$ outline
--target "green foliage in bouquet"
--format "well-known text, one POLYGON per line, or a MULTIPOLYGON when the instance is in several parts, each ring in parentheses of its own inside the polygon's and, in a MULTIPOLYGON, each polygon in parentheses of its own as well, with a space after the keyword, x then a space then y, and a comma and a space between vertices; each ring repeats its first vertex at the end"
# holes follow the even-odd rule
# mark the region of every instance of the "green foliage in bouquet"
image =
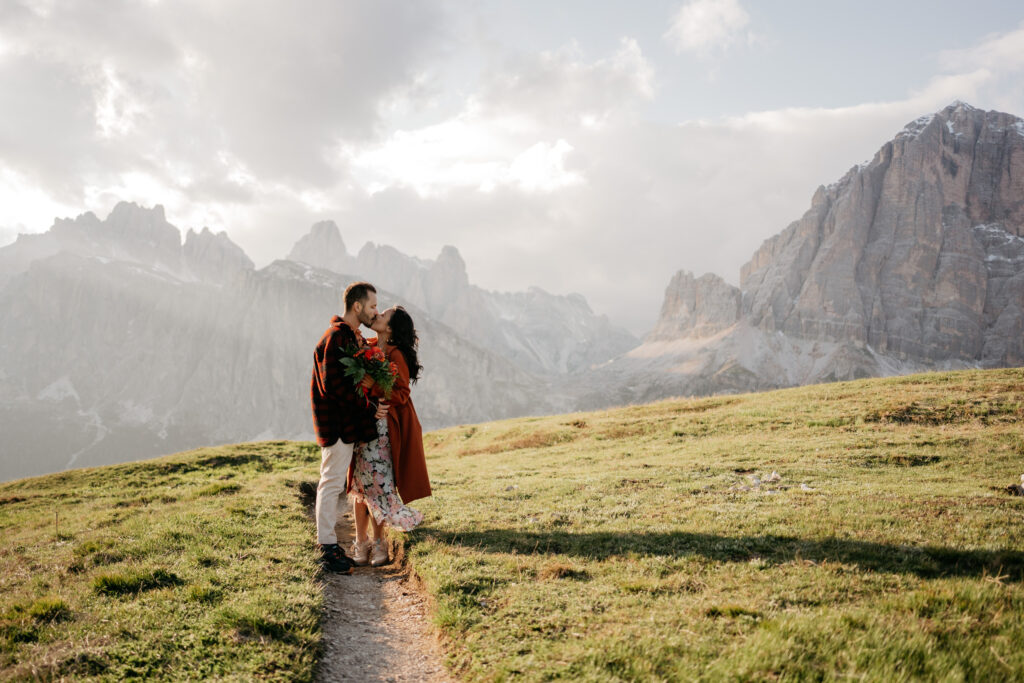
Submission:
POLYGON ((360 348, 350 346, 343 349, 344 355, 340 361, 345 367, 344 374, 353 381, 356 390, 362 398, 367 398, 367 390, 362 381, 368 376, 381 388, 386 399, 390 396, 398 373, 396 365, 388 361, 382 349, 373 342, 368 347, 360 348))

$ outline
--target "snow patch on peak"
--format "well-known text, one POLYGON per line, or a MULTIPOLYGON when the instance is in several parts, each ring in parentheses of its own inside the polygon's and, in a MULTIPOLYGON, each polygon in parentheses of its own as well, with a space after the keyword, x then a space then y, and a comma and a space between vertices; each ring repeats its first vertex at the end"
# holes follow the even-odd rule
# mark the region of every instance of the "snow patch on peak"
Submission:
POLYGON ((929 114, 920 117, 907 124, 898 136, 911 136, 915 138, 934 120, 936 114, 929 114))

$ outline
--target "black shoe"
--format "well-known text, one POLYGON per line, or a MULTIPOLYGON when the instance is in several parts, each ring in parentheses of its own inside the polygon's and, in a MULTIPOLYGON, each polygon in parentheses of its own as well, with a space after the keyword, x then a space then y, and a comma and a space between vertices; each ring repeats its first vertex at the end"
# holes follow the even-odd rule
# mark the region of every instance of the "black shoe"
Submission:
POLYGON ((320 544, 321 558, 321 563, 324 568, 334 573, 351 574, 354 566, 353 561, 344 552, 338 544, 320 544))

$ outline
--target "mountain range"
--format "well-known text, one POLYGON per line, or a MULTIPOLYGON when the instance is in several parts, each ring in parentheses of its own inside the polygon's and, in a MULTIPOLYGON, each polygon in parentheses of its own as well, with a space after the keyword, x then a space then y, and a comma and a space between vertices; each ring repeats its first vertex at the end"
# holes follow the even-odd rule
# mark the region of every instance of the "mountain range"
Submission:
POLYGON ((555 296, 534 287, 523 293, 494 293, 470 285, 458 250, 447 246, 435 261, 412 258, 390 247, 368 244, 353 258, 345 252, 337 225, 321 222, 296 244, 291 256, 260 269, 223 233, 188 231, 182 243, 180 231, 166 220, 163 208, 120 203, 104 221, 89 212, 71 220, 57 220, 47 233, 22 236, 0 251, 0 431, 0 479, 146 457, 204 445, 265 438, 312 439, 308 389, 313 346, 341 306, 342 289, 353 279, 368 278, 379 285, 381 302, 405 304, 415 319, 421 339, 421 361, 426 369, 415 389, 416 410, 427 428, 552 410, 551 398, 538 389, 540 373, 568 373, 611 358, 635 346, 638 340, 592 312, 581 295, 555 296))
POLYGON ((818 188, 805 215, 765 242, 741 269, 739 288, 712 274, 677 273, 667 287, 659 320, 642 345, 579 379, 575 386, 580 408, 653 400, 663 396, 755 391, 813 383, 934 370, 1024 365, 1024 122, 1021 118, 956 102, 936 113, 916 119, 880 148, 870 161, 853 167, 838 182, 818 188))
POLYGON ((802 384, 939 369, 1024 365, 1024 121, 1007 113, 985 112, 959 102, 909 124, 865 163, 815 193, 807 213, 756 249, 735 287, 716 275, 678 272, 667 286, 658 323, 642 342, 591 311, 582 295, 556 296, 537 288, 511 293, 487 291, 470 283, 459 250, 447 245, 433 261, 409 256, 392 247, 370 243, 350 255, 335 222, 316 223, 285 258, 259 269, 225 233, 181 231, 167 222, 163 209, 119 203, 105 220, 88 212, 0 249, 0 479, 148 457, 198 446, 265 438, 311 438, 308 391, 312 347, 340 306, 341 290, 354 278, 377 283, 382 301, 408 306, 419 328, 425 374, 413 391, 417 409, 427 428, 509 417, 641 402, 669 396, 755 391, 802 384))

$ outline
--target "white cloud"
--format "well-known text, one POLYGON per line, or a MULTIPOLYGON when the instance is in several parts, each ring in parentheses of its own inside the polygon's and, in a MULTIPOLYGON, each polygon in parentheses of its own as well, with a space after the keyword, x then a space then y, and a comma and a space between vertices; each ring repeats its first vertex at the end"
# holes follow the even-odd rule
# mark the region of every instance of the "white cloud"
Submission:
POLYGON ((102 82, 96 91, 95 120, 100 137, 108 138, 127 135, 136 127, 136 119, 145 112, 145 108, 137 98, 133 96, 126 84, 118 75, 113 65, 106 63, 101 68, 102 82))
POLYGON ((574 149, 564 139, 560 139, 553 145, 543 142, 539 142, 523 152, 513 160, 508 169, 508 181, 524 190, 534 192, 547 192, 582 183, 584 178, 577 172, 565 169, 566 155, 574 149))
POLYGON ((972 48, 942 51, 939 56, 939 64, 945 71, 961 71, 967 69, 1018 69, 1024 67, 1024 22, 1017 29, 1001 34, 994 34, 972 48))
MULTIPOLYGON (((665 33, 665 37, 677 52, 691 52, 703 57, 709 56, 715 52, 726 50, 744 35, 744 30, 750 22, 750 17, 737 0, 691 0, 679 8, 672 18, 669 30, 665 33)), ((747 33, 747 40, 751 39, 747 33)))
POLYGON ((397 130, 379 146, 343 147, 340 153, 348 162, 354 180, 370 192, 377 193, 389 187, 410 187, 422 196, 438 196, 457 187, 489 192, 502 185, 526 192, 548 192, 586 182, 582 169, 572 167, 573 136, 600 130, 618 118, 630 116, 637 103, 647 101, 654 96, 654 73, 635 40, 624 38, 613 56, 588 62, 582 58, 576 45, 518 60, 486 77, 479 93, 468 98, 460 112, 445 121, 413 130, 397 130))
POLYGON ((0 205, 3 211, 0 223, 0 245, 13 241, 19 233, 33 233, 42 231, 49 226, 48 222, 57 216, 76 216, 85 210, 81 205, 74 206, 55 200, 50 192, 39 186, 24 175, 12 169, 0 166, 0 205))
POLYGON ((577 45, 571 44, 556 51, 546 51, 514 60, 484 76, 478 99, 483 115, 493 117, 509 111, 524 112, 536 123, 551 126, 576 126, 584 116, 593 121, 605 120, 611 116, 628 115, 640 104, 650 101, 656 95, 656 79, 653 65, 647 60, 635 39, 621 38, 615 53, 608 57, 591 61, 584 59, 577 45))
MULTIPOLYGON (((959 98, 985 108, 1024 113, 1018 28, 966 50, 944 53, 935 77, 901 98, 842 107, 779 108, 668 125, 644 117, 664 86, 637 40, 625 38, 604 54, 585 55, 580 45, 511 56, 500 49, 473 78, 440 95, 430 59, 445 43, 447 30, 426 3, 305 1, 284 11, 234 0, 214 5, 193 0, 151 6, 115 0, 54 3, 45 22, 32 12, 0 11, 0 89, 18 93, 0 113, 0 126, 24 135, 0 137, 0 227, 39 231, 56 216, 74 216, 88 209, 104 216, 119 199, 165 205, 169 220, 182 228, 226 229, 259 265, 283 256, 315 220, 334 219, 351 249, 367 239, 432 259, 444 244, 458 245, 476 284, 513 291, 535 284, 558 293, 581 291, 597 311, 612 314, 614 321, 640 329, 654 321, 668 279, 678 269, 717 273, 731 281, 758 245, 804 212, 817 185, 829 183, 872 154, 907 122, 959 98)), ((710 57, 749 37, 750 19, 740 4, 697 1, 680 8, 670 38, 681 50, 710 57)))
MULTIPOLYGON (((654 322, 666 284, 677 269, 716 273, 737 285, 740 269, 761 243, 807 211, 816 186, 836 181, 856 164, 870 158, 909 121, 961 99, 986 107, 1020 77, 1020 69, 965 61, 962 70, 938 75, 902 98, 840 107, 796 107, 756 111, 737 116, 660 125, 636 115, 630 106, 645 100, 634 79, 620 78, 618 90, 599 100, 581 81, 596 89, 607 79, 613 59, 584 62, 577 53, 566 51, 520 63, 521 72, 508 68, 486 79, 472 106, 435 130, 407 131, 402 136, 435 136, 423 157, 436 160, 418 171, 420 179, 440 178, 448 191, 416 194, 415 183, 400 184, 403 154, 395 145, 390 178, 373 197, 355 201, 339 222, 350 245, 364 239, 395 244, 429 259, 445 242, 459 245, 474 282, 493 289, 521 289, 528 282, 556 292, 583 291, 596 311, 610 313, 616 321, 640 330, 654 322), (546 192, 527 192, 513 183, 496 184, 490 194, 481 193, 476 182, 454 182, 458 162, 476 158, 469 151, 495 153, 491 178, 500 178, 517 151, 527 149, 544 140, 535 153, 552 154, 561 139, 568 145, 562 167, 585 180, 546 192), (580 92, 572 102, 611 102, 626 98, 619 106, 597 107, 591 119, 585 107, 574 108, 556 95, 562 87, 580 92), (412 222, 419 228, 413 238, 404 227, 412 222), (516 124, 498 124, 497 111, 516 124), (548 97, 556 98, 557 107, 547 107, 548 97)), ((1024 102, 1008 111, 1024 112, 1024 102)))
POLYGON ((468 188, 489 192, 499 185, 515 186, 530 192, 547 192, 583 181, 580 173, 566 168, 566 157, 573 148, 565 139, 559 139, 552 144, 544 140, 531 144, 520 141, 534 139, 540 130, 525 117, 510 115, 493 119, 482 118, 472 104, 468 111, 449 121, 414 131, 398 131, 383 145, 360 153, 349 150, 353 178, 371 193, 393 186, 410 187, 422 196, 442 195, 453 188, 468 188))
MULTIPOLYGON (((144 4, 128 0, 84 0, 72 3, 13 4, 0 11, 0 90, 19 94, 0 114, 0 126, 20 134, 0 139, 0 159, 41 186, 57 189, 66 201, 82 201, 85 185, 117 187, 120 175, 129 170, 157 177, 169 190, 191 191, 177 183, 180 177, 203 177, 218 169, 209 162, 218 151, 225 150, 265 181, 324 188, 332 186, 345 171, 326 154, 341 139, 371 139, 377 134, 379 100, 416 78, 419 62, 439 49, 444 37, 440 7, 389 0, 371 3, 302 0, 283 6, 231 0, 215 3, 189 0, 173 3, 144 4), (192 167, 187 174, 169 173, 183 166, 192 167)), ((228 179, 208 178, 213 185, 228 179)))
POLYGON ((439 193, 450 187, 473 187, 480 189, 487 185, 493 185, 502 174, 503 162, 515 155, 507 139, 508 131, 520 126, 509 117, 501 122, 493 122, 491 127, 481 123, 472 107, 468 111, 448 121, 413 131, 398 130, 380 146, 360 152, 350 149, 344 151, 349 157, 354 179, 365 187, 377 191, 393 185, 412 187, 423 196, 439 193))

